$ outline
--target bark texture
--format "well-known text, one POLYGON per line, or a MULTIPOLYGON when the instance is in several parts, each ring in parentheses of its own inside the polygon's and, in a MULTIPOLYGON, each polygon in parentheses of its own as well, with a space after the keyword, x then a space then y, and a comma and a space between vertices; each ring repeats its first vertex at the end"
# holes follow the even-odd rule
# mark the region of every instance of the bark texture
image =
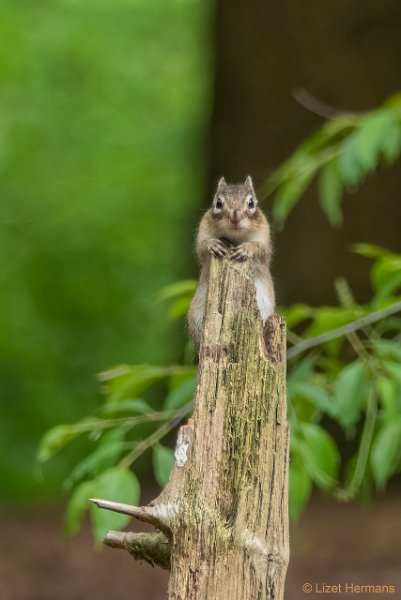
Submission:
POLYGON ((137 558, 142 558, 171 569, 168 600, 282 600, 289 553, 288 542, 288 459, 289 437, 286 409, 285 374, 285 325, 283 319, 275 315, 270 317, 264 328, 257 309, 251 264, 212 259, 203 339, 200 348, 198 383, 193 417, 179 431, 175 455, 175 462, 168 484, 159 497, 147 507, 136 508, 103 501, 95 501, 102 507, 129 513, 144 521, 150 522, 161 530, 152 541, 147 533, 141 556, 140 534, 110 532, 105 541, 110 545, 126 548, 137 558), (170 542, 166 553, 166 540, 170 542))

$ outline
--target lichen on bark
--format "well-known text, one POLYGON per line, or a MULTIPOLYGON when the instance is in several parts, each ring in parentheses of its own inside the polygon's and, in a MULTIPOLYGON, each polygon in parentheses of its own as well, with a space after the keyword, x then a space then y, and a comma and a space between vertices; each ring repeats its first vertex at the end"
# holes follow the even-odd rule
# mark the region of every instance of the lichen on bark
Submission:
MULTIPOLYGON (((257 308, 251 263, 239 264, 224 260, 212 259, 203 336, 199 351, 198 382, 193 416, 179 432, 175 463, 167 486, 151 505, 130 513, 159 527, 169 545, 171 568, 168 596, 169 600, 282 600, 288 557, 288 458, 289 434, 286 411, 285 376, 285 325, 283 319, 273 314, 264 327, 257 308)), ((149 552, 149 541, 141 543, 136 537, 134 556, 159 564, 149 552)))

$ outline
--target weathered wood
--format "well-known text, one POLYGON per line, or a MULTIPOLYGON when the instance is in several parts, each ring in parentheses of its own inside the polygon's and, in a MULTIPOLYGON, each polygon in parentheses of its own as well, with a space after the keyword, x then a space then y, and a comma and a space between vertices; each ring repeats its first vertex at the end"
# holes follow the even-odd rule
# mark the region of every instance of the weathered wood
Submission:
MULTIPOLYGON (((270 317, 264 328, 257 309, 251 264, 212 259, 203 339, 200 348, 198 383, 193 417, 180 429, 175 454, 175 462, 168 484, 159 497, 145 510, 170 541, 171 572, 168 595, 168 600, 282 600, 289 553, 287 496, 289 432, 286 411, 285 372, 285 325, 283 319, 275 315, 270 317)), ((140 559, 141 553, 136 540, 135 556, 140 559)), ((148 543, 145 558, 150 561, 148 543)))

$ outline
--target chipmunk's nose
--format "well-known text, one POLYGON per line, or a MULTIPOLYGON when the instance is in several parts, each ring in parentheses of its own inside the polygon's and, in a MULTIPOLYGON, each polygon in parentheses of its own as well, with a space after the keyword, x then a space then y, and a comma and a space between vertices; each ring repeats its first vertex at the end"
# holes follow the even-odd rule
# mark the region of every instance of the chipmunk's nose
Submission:
POLYGON ((242 211, 238 210, 234 210, 231 214, 230 219, 233 224, 239 224, 243 217, 242 211))

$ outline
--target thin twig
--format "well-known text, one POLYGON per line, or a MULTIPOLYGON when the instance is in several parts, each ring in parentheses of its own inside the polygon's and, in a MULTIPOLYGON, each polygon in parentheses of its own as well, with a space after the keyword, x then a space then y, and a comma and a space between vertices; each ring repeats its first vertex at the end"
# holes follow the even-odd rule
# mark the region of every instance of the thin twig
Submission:
POLYGON ((350 114, 351 111, 346 111, 332 106, 324 102, 317 98, 304 88, 295 88, 292 93, 293 96, 298 103, 309 111, 326 119, 332 120, 337 117, 341 116, 345 114, 350 114))
POLYGON ((153 446, 178 424, 182 418, 188 414, 192 410, 193 402, 190 402, 179 410, 177 412, 172 420, 162 425, 149 436, 140 442, 120 461, 119 466, 123 468, 129 467, 141 455, 149 448, 153 446))
POLYGON ((168 410, 164 411, 153 411, 134 417, 123 417, 111 419, 106 419, 77 423, 70 426, 72 430, 79 432, 91 432, 95 430, 100 430, 109 428, 113 428, 119 425, 132 427, 139 424, 146 423, 150 421, 163 421, 175 416, 176 411, 172 410, 168 410))
POLYGON ((371 313, 352 322, 314 337, 306 339, 289 349, 287 353, 287 358, 290 359, 297 356, 305 351, 342 336, 346 335, 363 328, 382 319, 401 311, 401 301, 399 301, 383 309, 371 313))
POLYGON ((302 341, 302 337, 301 337, 292 331, 288 329, 287 334, 287 339, 291 344, 295 345, 301 342, 302 341))
POLYGON ((125 545, 124 545, 126 534, 125 532, 115 531, 108 531, 104 539, 103 538, 103 543, 108 546, 114 548, 125 549, 125 545))
POLYGON ((103 541, 105 545, 115 548, 125 549, 138 560, 144 560, 153 566, 156 564, 162 568, 168 570, 171 568, 170 550, 170 544, 168 536, 161 532, 149 533, 118 532, 114 531, 108 531, 103 541))
MULTIPOLYGON (((342 151, 341 144, 337 144, 322 150, 315 156, 314 156, 312 168, 311 167, 311 160, 305 161, 301 164, 296 165, 296 173, 281 175, 282 167, 280 167, 269 176, 258 190, 258 194, 261 198, 265 199, 275 193, 278 188, 294 177, 303 177, 307 175, 309 171, 312 171, 311 177, 315 175, 319 168, 320 168, 341 154, 342 151)), ((287 166, 295 159, 293 154, 283 165, 287 166)))
POLYGON ((373 437, 377 414, 377 396, 374 390, 370 395, 368 401, 362 435, 354 473, 351 482, 347 488, 339 491, 337 495, 339 499, 347 500, 353 498, 360 488, 364 479, 373 437))
POLYGON ((101 499, 90 499, 89 501, 96 505, 99 508, 131 516, 142 522, 150 524, 168 534, 169 534, 169 527, 167 521, 168 514, 159 510, 152 506, 143 506, 139 507, 122 503, 101 499))
POLYGON ((149 523, 153 524, 155 521, 155 517, 152 513, 151 508, 145 507, 139 507, 122 503, 115 502, 102 499, 96 499, 92 498, 89 500, 99 508, 135 517, 137 519, 143 522, 149 523))

